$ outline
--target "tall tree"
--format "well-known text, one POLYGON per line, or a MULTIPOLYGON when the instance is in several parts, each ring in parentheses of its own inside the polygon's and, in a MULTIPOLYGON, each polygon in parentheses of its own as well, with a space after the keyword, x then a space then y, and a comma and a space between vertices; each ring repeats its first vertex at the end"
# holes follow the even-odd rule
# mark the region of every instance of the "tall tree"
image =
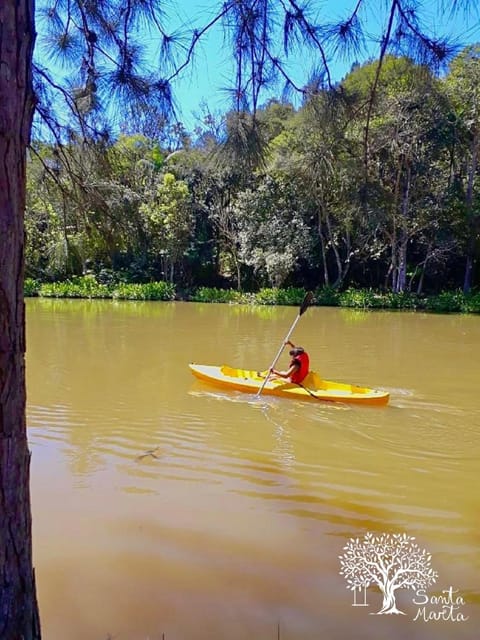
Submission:
POLYGON ((140 210, 146 219, 146 225, 150 233, 150 240, 157 254, 161 259, 163 277, 173 283, 175 268, 180 265, 183 256, 188 246, 192 231, 193 221, 190 203, 190 198, 187 184, 181 180, 177 180, 172 173, 166 172, 157 185, 156 192, 151 202, 141 205, 140 210))
POLYGON ((235 216, 238 231, 240 260, 253 268, 261 282, 276 287, 282 286, 298 264, 301 259, 306 260, 310 257, 312 241, 308 226, 305 221, 305 199, 302 200, 296 181, 278 178, 266 175, 262 180, 258 180, 254 186, 238 193, 233 204, 233 212, 235 216))
POLYGON ((25 409, 25 348, 23 286, 24 225, 26 148, 29 142, 34 103, 32 87, 31 66, 34 37, 33 0, 4 0, 0 5, 0 514, 0 637, 4 640, 32 640, 40 637, 40 629, 32 557, 31 518, 29 488, 29 466, 30 458, 27 443, 25 409))
MULTIPOLYGON (((368 199, 370 207, 370 220, 377 218, 382 240, 382 253, 388 257, 385 281, 396 292, 404 291, 407 285, 408 249, 427 223, 424 219, 420 224, 420 212, 422 199, 433 200, 424 177, 434 159, 432 139, 432 130, 438 127, 440 101, 434 80, 428 68, 414 64, 409 58, 388 56, 384 59, 381 75, 381 87, 377 91, 374 110, 366 107, 370 119, 369 130, 369 157, 371 162, 368 199)), ((352 101, 367 104, 370 91, 369 80, 376 75, 377 62, 373 62, 357 68, 348 75, 343 84, 346 94, 350 96, 352 101)), ((355 131, 358 121, 351 128, 355 131)))
POLYGON ((294 176, 311 212, 312 222, 319 247, 323 285, 337 287, 341 286, 348 273, 352 256, 352 245, 354 228, 352 207, 348 201, 348 193, 355 178, 355 169, 345 130, 348 119, 344 102, 332 91, 322 91, 318 95, 312 96, 291 120, 286 128, 271 144, 272 167, 277 173, 294 176))
POLYGON ((466 293, 472 288, 475 265, 480 262, 480 223, 479 202, 480 196, 478 186, 480 167, 480 45, 465 48, 452 62, 449 73, 445 83, 455 109, 457 116, 461 123, 466 143, 463 148, 467 147, 467 152, 461 155, 465 159, 460 165, 459 177, 463 185, 467 233, 466 248, 466 259, 463 288, 466 293))

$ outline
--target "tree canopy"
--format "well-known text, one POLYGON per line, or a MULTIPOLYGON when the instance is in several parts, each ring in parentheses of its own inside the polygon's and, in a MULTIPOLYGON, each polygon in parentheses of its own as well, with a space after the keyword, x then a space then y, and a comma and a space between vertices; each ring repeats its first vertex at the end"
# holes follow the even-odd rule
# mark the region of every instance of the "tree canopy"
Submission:
MULTIPOLYGON (((27 215, 27 275, 42 280, 60 279, 90 271, 99 274, 108 271, 132 280, 167 279, 182 287, 224 285, 250 289, 281 284, 336 287, 361 286, 395 291, 437 292, 442 288, 470 288, 477 282, 478 226, 477 148, 475 120, 475 59, 470 46, 456 56, 442 75, 408 57, 385 55, 374 100, 369 102, 379 60, 355 66, 334 88, 317 89, 299 106, 274 98, 259 106, 255 114, 233 111, 215 116, 207 112, 192 133, 181 128, 150 138, 137 132, 110 138, 72 136, 68 143, 34 141, 30 163, 27 215), (181 200, 171 190, 181 188, 181 200), (369 160, 365 168, 365 145, 369 160), (368 119, 369 136, 364 139, 368 119)), ((143 129, 143 119, 131 117, 128 130, 143 129)))

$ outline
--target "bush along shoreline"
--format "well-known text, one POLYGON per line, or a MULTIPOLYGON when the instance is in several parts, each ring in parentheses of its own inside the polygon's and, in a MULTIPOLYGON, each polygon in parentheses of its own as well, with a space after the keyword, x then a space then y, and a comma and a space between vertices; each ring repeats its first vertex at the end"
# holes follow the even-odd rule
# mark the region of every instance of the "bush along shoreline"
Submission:
MULTIPOLYGON (((256 292, 243 292, 232 289, 223 289, 208 287, 201 287, 185 294, 179 293, 174 284, 162 281, 139 284, 122 282, 114 284, 102 284, 92 275, 87 275, 60 282, 43 283, 27 277, 24 284, 25 297, 103 299, 149 301, 170 301, 177 300, 208 303, 245 304, 256 305, 286 305, 297 306, 301 304, 306 292, 304 288, 263 288, 256 292)), ((395 310, 415 310, 442 313, 480 313, 480 292, 465 294, 459 290, 442 292, 431 296, 404 292, 400 293, 380 292, 368 289, 349 289, 338 291, 328 287, 323 287, 314 291, 314 305, 321 306, 341 307, 368 310, 374 309, 395 310)))

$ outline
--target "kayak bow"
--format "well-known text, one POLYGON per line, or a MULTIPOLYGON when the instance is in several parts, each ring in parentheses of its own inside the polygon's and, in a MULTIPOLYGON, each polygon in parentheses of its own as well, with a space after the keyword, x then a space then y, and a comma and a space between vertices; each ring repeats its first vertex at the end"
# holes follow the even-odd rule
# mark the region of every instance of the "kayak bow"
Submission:
POLYGON ((318 400, 373 405, 386 405, 389 401, 389 392, 345 383, 324 380, 316 372, 310 372, 301 385, 285 381, 284 379, 270 378, 265 385, 265 376, 268 372, 262 374, 256 371, 232 368, 226 365, 221 366, 189 364, 190 369, 193 375, 199 379, 213 384, 218 387, 249 393, 256 393, 263 387, 263 393, 298 400, 318 400))

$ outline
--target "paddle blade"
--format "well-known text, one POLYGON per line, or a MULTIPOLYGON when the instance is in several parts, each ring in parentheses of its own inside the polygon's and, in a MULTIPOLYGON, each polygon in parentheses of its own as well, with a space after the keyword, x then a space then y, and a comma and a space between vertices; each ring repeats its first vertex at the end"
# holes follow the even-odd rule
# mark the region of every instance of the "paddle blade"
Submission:
POLYGON ((311 291, 307 292, 304 298, 299 311, 299 316, 301 316, 307 309, 311 304, 313 300, 313 294, 311 291))

